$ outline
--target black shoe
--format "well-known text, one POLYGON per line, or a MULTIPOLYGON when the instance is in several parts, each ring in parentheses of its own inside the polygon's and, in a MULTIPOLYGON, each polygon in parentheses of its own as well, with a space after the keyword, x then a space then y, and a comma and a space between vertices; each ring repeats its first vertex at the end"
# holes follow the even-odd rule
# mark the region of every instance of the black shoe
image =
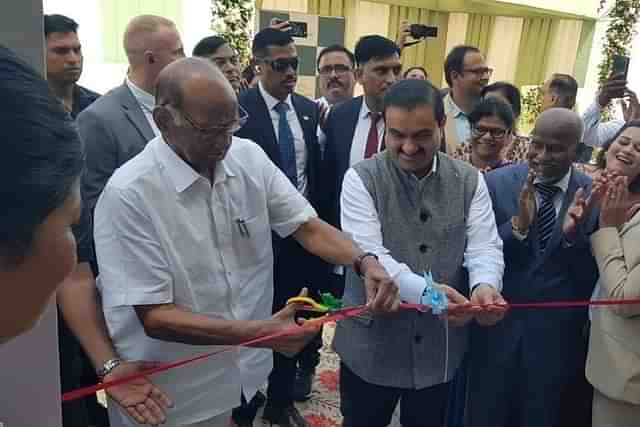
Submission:
POLYGON ((301 369, 297 369, 292 393, 294 401, 303 402, 308 400, 311 398, 312 390, 312 385, 315 374, 315 369, 310 371, 301 369))
POLYGON ((253 427, 256 415, 259 408, 265 404, 266 396, 260 391, 258 390, 250 402, 246 402, 239 407, 233 409, 232 414, 232 418, 236 427, 253 427))
POLYGON ((263 419, 268 422, 271 426, 288 427, 309 427, 308 423, 305 420, 294 405, 278 410, 272 407, 266 406, 263 415, 263 419))

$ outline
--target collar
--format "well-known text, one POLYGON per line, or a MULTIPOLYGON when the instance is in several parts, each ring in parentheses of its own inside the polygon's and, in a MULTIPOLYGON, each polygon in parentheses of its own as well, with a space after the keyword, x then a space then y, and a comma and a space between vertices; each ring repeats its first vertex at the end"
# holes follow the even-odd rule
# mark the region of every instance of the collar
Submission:
POLYGON ((155 100, 154 96, 140 88, 131 81, 127 75, 126 78, 126 84, 143 110, 150 112, 152 112, 155 106, 155 100))
POLYGON ((567 193, 567 192, 572 171, 573 168, 570 168, 568 172, 559 180, 553 183, 549 182, 545 182, 545 181, 538 178, 534 179, 534 184, 537 183, 541 182, 547 184, 553 185, 560 188, 560 189, 563 193, 567 193))
MULTIPOLYGON (((440 154, 437 151, 434 156, 431 169, 428 174, 421 178, 419 178, 411 172, 408 172, 399 167, 395 161, 396 160, 392 160, 392 162, 400 172, 402 176, 403 176, 411 182, 418 183, 422 182, 426 179, 436 174, 438 165, 439 157, 440 154)), ((390 152, 389 154, 390 158, 391 159, 390 152)))
MULTIPOLYGON (((269 111, 273 110, 277 104, 281 102, 266 91, 260 81, 258 84, 258 89, 266 104, 269 111)), ((291 111, 295 111, 294 107, 292 103, 292 97, 290 93, 284 102, 288 104, 291 111)))
POLYGON ((368 119, 371 112, 371 111, 366 102, 366 100, 363 95, 362 99, 362 103, 359 115, 359 119, 368 119))
POLYGON ((459 108, 455 102, 452 97, 452 92, 449 92, 445 98, 444 100, 446 112, 447 115, 450 115, 456 118, 462 115, 466 117, 466 114, 459 108))
MULTIPOLYGON (((148 143, 154 151, 157 160, 166 173, 173 185, 176 192, 181 193, 188 189, 197 181, 205 178, 198 173, 171 149, 162 136, 158 136, 148 143)), ((217 164, 213 184, 224 181, 228 177, 235 176, 226 163, 225 158, 217 164)), ((227 152, 227 156, 231 153, 227 152)))

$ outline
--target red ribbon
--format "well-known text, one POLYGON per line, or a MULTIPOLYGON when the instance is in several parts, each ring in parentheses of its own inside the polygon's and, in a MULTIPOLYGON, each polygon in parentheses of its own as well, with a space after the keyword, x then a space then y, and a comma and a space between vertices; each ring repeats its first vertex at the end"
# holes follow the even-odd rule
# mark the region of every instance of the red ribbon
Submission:
MULTIPOLYGON (((189 364, 204 360, 219 354, 233 350, 238 346, 250 346, 285 336, 298 334, 301 326, 292 326, 277 333, 255 338, 233 346, 225 346, 225 348, 174 362, 163 364, 154 368, 132 375, 65 393, 62 396, 62 402, 68 402, 88 396, 102 390, 173 369, 189 364)), ((495 304, 482 305, 478 304, 469 304, 460 306, 457 310, 463 310, 477 308, 481 309, 493 307, 503 307, 507 309, 530 309, 565 308, 596 306, 631 305, 640 305, 640 297, 639 299, 578 301, 560 301, 529 303, 495 304)), ((311 320, 309 324, 318 325, 360 315, 368 309, 365 305, 345 308, 334 314, 311 320)), ((405 310, 417 310, 423 312, 429 311, 428 306, 402 303, 399 308, 405 310)))

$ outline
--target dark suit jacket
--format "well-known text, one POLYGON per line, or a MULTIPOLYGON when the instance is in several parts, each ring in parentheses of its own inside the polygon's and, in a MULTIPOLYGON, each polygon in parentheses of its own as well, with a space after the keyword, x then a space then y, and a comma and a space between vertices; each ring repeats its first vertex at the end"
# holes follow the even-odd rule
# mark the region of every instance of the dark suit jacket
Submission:
POLYGON ((102 191, 108 180, 116 169, 139 153, 155 135, 139 105, 125 83, 101 97, 78 115, 77 121, 79 134, 86 145, 87 154, 85 179, 83 184, 83 188, 89 209, 93 210, 102 191))
MULTIPOLYGON (((598 276, 597 266, 591 254, 588 236, 596 227, 598 214, 594 211, 581 228, 573 246, 565 245, 561 229, 564 218, 578 188, 583 187, 590 192, 591 178, 573 170, 562 206, 557 218, 555 231, 544 253, 540 254, 537 225, 533 224, 526 239, 520 242, 512 232, 511 218, 517 214, 519 195, 528 173, 528 167, 525 163, 498 169, 485 175, 492 201, 499 233, 504 243, 505 271, 503 281, 503 296, 510 303, 577 300, 589 300, 598 276)), ((585 349, 583 331, 587 318, 587 308, 533 310, 515 309, 509 312, 503 321, 492 327, 475 329, 472 335, 472 355, 482 364, 483 360, 498 362, 515 357, 517 346, 522 344, 524 363, 527 369, 540 370, 540 378, 554 378, 560 381, 584 370, 585 349)))
POLYGON ((326 184, 327 191, 322 202, 328 221, 335 226, 340 226, 339 201, 344 175, 350 166, 350 156, 352 144, 364 97, 360 96, 332 108, 327 118, 324 129, 326 141, 323 170, 323 180, 326 184))
MULTIPOLYGON (((293 238, 281 239, 273 232, 274 268, 274 281, 275 285, 274 304, 275 311, 285 305, 287 298, 297 295, 303 286, 311 284, 310 291, 316 291, 327 288, 325 276, 328 267, 318 258, 309 254, 293 238)), ((320 204, 321 196, 325 191, 320 180, 321 154, 317 136, 319 110, 314 101, 297 94, 292 94, 292 102, 302 129, 307 151, 307 161, 306 168, 309 200, 320 216, 324 217, 320 204)), ((248 113, 250 117, 246 125, 236 133, 237 136, 251 140, 260 145, 274 163, 281 167, 280 153, 273 124, 265 102, 257 87, 242 93, 239 97, 240 104, 248 113)))
MULTIPOLYGON (((281 167, 280 153, 273 124, 266 104, 257 87, 242 93, 239 97, 240 104, 249 114, 249 120, 235 135, 251 140, 260 145, 274 163, 281 167)), ((293 93, 292 102, 302 129, 307 151, 307 162, 306 166, 307 182, 309 192, 308 199, 317 210, 318 206, 319 194, 321 190, 321 184, 319 180, 319 173, 321 165, 321 155, 317 135, 319 115, 319 110, 315 102, 301 95, 293 93)))

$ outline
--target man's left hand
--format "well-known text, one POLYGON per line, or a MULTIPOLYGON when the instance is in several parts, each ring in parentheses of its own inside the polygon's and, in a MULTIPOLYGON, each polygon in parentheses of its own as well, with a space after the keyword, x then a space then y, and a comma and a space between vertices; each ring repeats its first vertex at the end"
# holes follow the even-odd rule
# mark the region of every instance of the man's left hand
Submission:
MULTIPOLYGON (((157 387, 147 378, 140 378, 123 384, 110 387, 105 390, 108 396, 123 408, 128 414, 132 418, 140 424, 156 426, 166 423, 166 410, 174 405, 169 398, 161 389, 157 387)), ((114 381, 120 378, 127 377, 158 366, 158 363, 144 362, 123 362, 104 377, 104 382, 114 381)))
POLYGON ((476 321, 483 326, 493 326, 503 319, 506 313, 506 302, 500 293, 492 286, 488 284, 479 284, 473 291, 471 297, 471 304, 485 306, 476 312, 476 321))

